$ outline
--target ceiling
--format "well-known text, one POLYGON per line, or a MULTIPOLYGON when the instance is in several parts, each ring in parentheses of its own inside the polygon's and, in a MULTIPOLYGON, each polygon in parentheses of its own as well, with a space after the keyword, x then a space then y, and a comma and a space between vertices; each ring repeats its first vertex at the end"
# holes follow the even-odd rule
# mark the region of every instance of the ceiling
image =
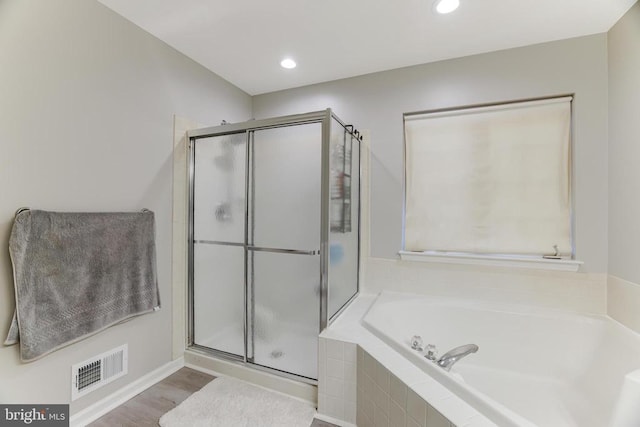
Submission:
POLYGON ((230 82, 252 95, 440 60, 608 31, 637 0, 462 0, 459 9, 448 15, 438 15, 433 12, 433 0, 122 0, 98 0, 105 5, 230 82), (282 69, 279 64, 284 57, 293 57, 299 66, 292 70, 282 69))

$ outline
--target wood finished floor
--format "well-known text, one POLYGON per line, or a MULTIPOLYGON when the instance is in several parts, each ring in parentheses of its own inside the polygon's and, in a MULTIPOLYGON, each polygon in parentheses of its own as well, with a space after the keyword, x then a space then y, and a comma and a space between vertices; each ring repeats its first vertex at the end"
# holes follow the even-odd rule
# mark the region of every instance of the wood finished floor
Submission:
MULTIPOLYGON (((175 407, 196 391, 197 391, 216 377, 188 368, 183 368, 134 397, 90 424, 91 427, 127 427, 158 426, 159 419, 162 415, 175 407)), ((338 427, 333 424, 314 419, 310 427, 338 427)))

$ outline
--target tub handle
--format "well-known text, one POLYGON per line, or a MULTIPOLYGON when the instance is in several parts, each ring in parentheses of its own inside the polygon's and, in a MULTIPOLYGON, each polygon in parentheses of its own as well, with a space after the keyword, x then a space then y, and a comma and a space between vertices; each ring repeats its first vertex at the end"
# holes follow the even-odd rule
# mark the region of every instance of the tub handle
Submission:
POLYGON ((411 348, 414 350, 419 351, 423 351, 423 341, 420 335, 414 335, 411 339, 411 348))
POLYGON ((438 352, 436 346, 433 344, 428 344, 425 349, 426 351, 425 358, 431 361, 436 361, 438 352))

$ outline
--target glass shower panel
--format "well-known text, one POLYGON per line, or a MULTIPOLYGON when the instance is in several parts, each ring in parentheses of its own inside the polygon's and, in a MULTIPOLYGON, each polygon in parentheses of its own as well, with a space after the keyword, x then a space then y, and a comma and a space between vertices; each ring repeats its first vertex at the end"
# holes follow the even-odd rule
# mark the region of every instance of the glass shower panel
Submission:
POLYGON ((251 152, 249 239, 250 243, 249 278, 250 295, 253 302, 249 350, 249 356, 255 364, 285 371, 313 379, 317 378, 317 337, 319 330, 320 284, 321 164, 322 128, 320 123, 306 124, 258 130, 253 133, 251 152))
POLYGON ((333 118, 331 122, 330 147, 330 218, 328 296, 328 314, 330 318, 343 307, 358 290, 359 205, 360 183, 359 168, 360 158, 359 141, 346 131, 342 125, 333 118))
POLYGON ((247 138, 246 133, 241 133, 199 139, 196 143, 194 193, 194 239, 221 242, 233 242, 244 243, 245 225, 245 214, 246 150, 247 138))
POLYGON ((320 242, 321 207, 321 156, 322 128, 320 123, 306 124, 254 131, 252 153, 251 204, 249 239, 254 246, 260 247, 305 250, 319 250, 320 242))
POLYGON ((240 356, 244 356, 244 275, 245 255, 244 248, 240 246, 212 245, 207 244, 195 244, 194 249, 194 278, 193 301, 194 319, 193 336, 195 344, 240 356))
POLYGON ((245 280, 244 276, 245 256, 245 239, 246 205, 246 156, 247 138, 246 133, 240 133, 199 139, 195 145, 193 233, 194 242, 193 257, 193 343, 244 357, 244 320, 245 280))
POLYGON ((317 358, 319 325, 320 255, 301 255, 256 251, 250 251, 250 275, 254 278, 252 287, 254 304, 252 342, 253 363, 317 380, 317 358))

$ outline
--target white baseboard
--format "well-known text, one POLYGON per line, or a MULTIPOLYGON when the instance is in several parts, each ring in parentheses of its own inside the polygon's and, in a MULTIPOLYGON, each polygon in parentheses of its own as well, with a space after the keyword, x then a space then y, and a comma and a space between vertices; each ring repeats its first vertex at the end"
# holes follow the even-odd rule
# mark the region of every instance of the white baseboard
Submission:
POLYGON ((180 369, 184 366, 184 358, 181 357, 162 366, 100 400, 70 417, 70 426, 75 427, 84 427, 143 391, 153 385, 180 369))
POLYGON ((354 424, 341 420, 322 414, 318 413, 317 412, 315 418, 328 423, 334 424, 338 426, 345 427, 358 427, 354 424))

